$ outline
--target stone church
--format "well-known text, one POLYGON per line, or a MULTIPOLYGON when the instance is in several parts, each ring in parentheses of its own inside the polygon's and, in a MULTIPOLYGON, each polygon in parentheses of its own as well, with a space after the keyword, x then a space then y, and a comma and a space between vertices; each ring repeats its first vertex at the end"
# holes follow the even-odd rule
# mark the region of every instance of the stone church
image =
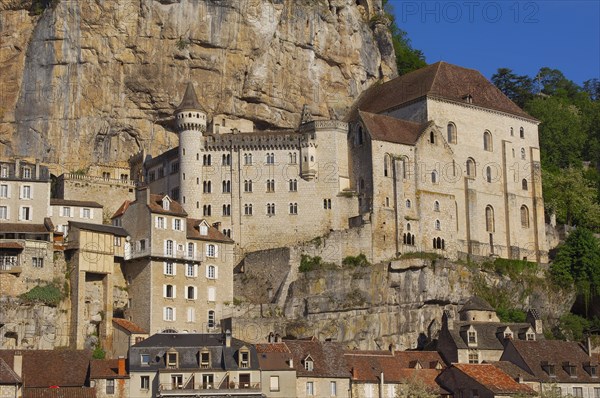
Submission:
POLYGON ((358 99, 344 120, 313 120, 308 107, 304 108, 299 128, 291 130, 255 131, 252 121, 215 114, 209 119, 190 82, 174 115, 175 129, 179 136, 179 146, 153 158, 143 152, 131 158, 132 176, 146 183, 153 193, 167 194, 180 202, 191 217, 207 220, 233 240, 239 253, 301 243, 334 231, 355 230, 356 247, 368 248, 366 255, 372 261, 391 259, 408 252, 434 252, 451 259, 469 256, 510 258, 546 262, 547 257, 537 121, 518 107, 477 71, 439 62, 368 89, 358 99))

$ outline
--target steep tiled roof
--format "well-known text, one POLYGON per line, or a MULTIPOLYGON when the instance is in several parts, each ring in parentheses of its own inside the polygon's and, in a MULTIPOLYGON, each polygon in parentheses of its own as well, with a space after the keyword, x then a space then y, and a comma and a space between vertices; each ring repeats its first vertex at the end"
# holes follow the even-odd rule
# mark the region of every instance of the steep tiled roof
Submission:
POLYGON ((294 366, 297 372, 297 377, 318 377, 341 378, 349 378, 350 376, 346 363, 344 353, 344 348, 340 343, 332 342, 321 342, 314 340, 286 340, 285 343, 292 353, 294 361, 294 366), (314 363, 314 367, 312 371, 305 370, 304 360, 310 355, 314 363))
POLYGON ((534 376, 525 370, 513 363, 508 361, 495 361, 490 363, 501 370, 506 373, 514 379, 516 380, 520 377, 525 381, 538 381, 538 379, 534 376))
POLYGON ((435 369, 437 364, 441 365, 442 369, 446 367, 444 362, 439 353, 435 351, 396 351, 394 354, 400 366, 406 368, 413 367, 411 366, 416 360, 420 363, 423 368, 435 369))
MULTIPOLYGON (((81 387, 85 385, 86 381, 91 353, 90 351, 73 350, 22 350, 21 353, 23 357, 22 362, 22 379, 24 384, 28 387, 47 387, 55 385, 62 387, 81 387)), ((15 350, 0 350, 0 359, 3 359, 9 366, 13 366, 13 361, 15 350)))
POLYGON ((523 384, 520 384, 507 374, 498 368, 490 364, 454 364, 453 367, 457 369, 482 385, 495 394, 516 394, 520 393, 533 395, 534 391, 529 387, 523 384))
POLYGON ((427 124, 421 124, 400 119, 384 115, 379 115, 361 111, 360 117, 373 140, 389 142, 410 145, 414 145, 417 141, 423 130, 426 128, 427 124))
POLYGON ((23 393, 23 398, 96 398, 96 392, 95 388, 85 387, 62 387, 58 388, 24 388, 23 393))
POLYGON ((473 296, 463 305, 459 311, 459 313, 465 311, 475 310, 486 311, 495 311, 495 309, 484 299, 477 296, 473 296))
POLYGON ((126 230, 121 227, 118 227, 110 225, 98 224, 88 223, 69 221, 69 225, 70 229, 75 228, 83 230, 91 231, 110 234, 117 236, 125 237, 129 235, 126 230))
POLYGON ((182 101, 176 109, 178 111, 190 110, 194 111, 203 109, 199 103, 196 94, 195 90, 192 83, 188 82, 182 101))
POLYGON ((119 375, 118 366, 119 359, 107 359, 103 360, 92 360, 90 363, 90 378, 93 379, 123 378, 129 378, 128 374, 123 375, 119 375))
POLYGON ((85 207, 98 208, 102 208, 104 207, 100 204, 96 202, 92 201, 79 201, 75 200, 55 199, 50 199, 50 205, 53 206, 70 206, 85 207))
POLYGON ((128 320, 120 318, 113 318, 112 320, 114 324, 115 324, 121 327, 131 333, 136 334, 147 334, 147 332, 145 331, 140 327, 136 324, 128 320))
POLYGON ((22 245, 16 242, 0 242, 0 249, 8 249, 23 250, 24 248, 22 245))
POLYGON ((202 220, 187 218, 187 227, 186 231, 188 239, 192 239, 199 240, 215 242, 232 243, 235 242, 229 238, 213 226, 209 226, 207 235, 200 235, 199 225, 204 221, 202 220))
POLYGON ((290 367, 290 360, 293 360, 292 354, 286 344, 282 343, 269 343, 267 344, 255 344, 256 349, 258 354, 259 362, 261 370, 286 370, 295 371, 294 366, 290 367))
POLYGON ((478 71, 461 67, 443 62, 439 62, 396 78, 385 83, 372 86, 362 94, 353 107, 346 120, 350 121, 357 120, 358 110, 376 113, 382 113, 427 96, 440 98, 452 101, 465 103, 465 97, 470 95, 472 99, 472 105, 488 109, 495 110, 532 120, 536 120, 522 110, 499 90, 478 71))
POLYGON ((162 204, 163 198, 167 195, 150 194, 150 200, 149 207, 152 212, 155 213, 185 217, 187 214, 179 202, 171 199, 171 202, 168 210, 163 209, 162 204))
POLYGON ((2 228, 2 232, 10 233, 8 232, 23 233, 48 234, 53 231, 45 224, 37 224, 15 223, 1 223, 2 228))
POLYGON ((13 384, 20 383, 21 379, 5 361, 0 357, 0 385, 5 384, 13 384))
POLYGON ((281 343, 263 343, 255 344, 258 353, 268 353, 272 352, 279 353, 289 353, 291 352, 285 343, 279 342, 281 343))
MULTIPOLYGON (((504 360, 513 347, 519 357, 520 356, 528 369, 525 369, 542 382, 551 382, 582 383, 589 382, 598 383, 598 377, 592 378, 588 372, 587 365, 591 362, 597 365, 598 363, 594 358, 590 357, 579 343, 554 340, 530 341, 522 341, 516 340, 510 342, 506 352, 501 359, 504 360), (576 372, 575 376, 569 375, 564 367, 566 363, 573 364, 576 368, 576 372), (544 368, 545 364, 554 365, 555 376, 553 378, 544 368)), ((600 372, 599 368, 596 372, 600 372)))
MULTIPOLYGON (((464 349, 469 348, 467 341, 467 330, 472 327, 476 332, 476 344, 473 348, 489 350, 503 350, 505 339, 502 330, 508 326, 513 332, 513 339, 519 339, 519 335, 522 330, 530 328, 531 324, 525 323, 482 322, 455 321, 452 330, 448 330, 449 335, 458 349, 464 349)), ((536 339, 543 339, 543 335, 536 333, 536 339)))
POLYGON ((132 201, 127 200, 123 202, 123 203, 117 210, 113 215, 111 218, 112 219, 122 216, 126 211, 132 202, 132 201))

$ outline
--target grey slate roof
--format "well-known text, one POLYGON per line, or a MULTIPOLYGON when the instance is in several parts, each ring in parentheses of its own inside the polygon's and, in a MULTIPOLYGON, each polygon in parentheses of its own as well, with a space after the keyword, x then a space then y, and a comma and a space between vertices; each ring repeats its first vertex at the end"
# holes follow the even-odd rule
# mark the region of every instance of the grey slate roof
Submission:
MULTIPOLYGON (((504 350, 504 337, 503 333, 505 328, 509 327, 513 334, 513 339, 525 339, 524 332, 532 326, 528 323, 514 323, 492 322, 479 322, 459 321, 454 323, 454 328, 448 331, 457 349, 464 349, 469 348, 467 341, 467 330, 472 326, 475 330, 477 334, 477 341, 476 348, 484 350, 504 350)), ((543 338, 541 335, 536 335, 536 339, 543 338)))
POLYGON ((259 370, 259 362, 255 347, 251 344, 232 337, 230 347, 225 347, 225 334, 204 334, 160 333, 154 335, 130 348, 129 361, 130 371, 153 371, 166 368, 166 353, 173 349, 178 353, 179 369, 199 369, 199 353, 205 349, 211 353, 211 369, 224 370, 259 370), (238 364, 239 356, 239 350, 243 347, 249 348, 250 356, 250 368, 239 368, 238 364), (150 365, 141 365, 141 354, 150 355, 150 365))
POLYGON ((199 110, 203 110, 202 106, 199 103, 192 83, 188 82, 182 101, 176 109, 178 111, 192 110, 195 111, 199 110))
POLYGON ((473 296, 467 301, 459 311, 459 313, 466 311, 474 310, 487 311, 495 311, 495 309, 485 300, 477 296, 473 296))

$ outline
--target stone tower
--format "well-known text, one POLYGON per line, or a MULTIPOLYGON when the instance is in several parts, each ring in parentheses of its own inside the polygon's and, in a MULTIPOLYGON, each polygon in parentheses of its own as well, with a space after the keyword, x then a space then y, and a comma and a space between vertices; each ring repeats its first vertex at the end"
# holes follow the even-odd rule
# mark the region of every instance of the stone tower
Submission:
POLYGON ((194 218, 201 218, 202 175, 203 147, 203 134, 206 133, 207 125, 207 117, 198 101, 194 88, 191 82, 187 86, 182 101, 175 111, 176 129, 179 135, 179 165, 180 169, 179 176, 180 200, 184 206, 189 215, 194 218))

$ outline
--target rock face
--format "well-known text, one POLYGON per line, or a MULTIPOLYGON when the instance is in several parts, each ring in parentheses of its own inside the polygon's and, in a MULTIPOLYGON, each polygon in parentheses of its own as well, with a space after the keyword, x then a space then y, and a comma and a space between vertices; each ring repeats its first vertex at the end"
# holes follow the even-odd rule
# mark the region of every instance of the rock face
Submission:
POLYGON ((74 170, 93 162, 122 161, 143 148, 154 154, 177 145, 177 137, 171 131, 171 112, 181 98, 186 81, 193 81, 208 115, 223 114, 253 119, 257 128, 290 128, 298 125, 303 104, 308 104, 314 115, 328 118, 343 114, 356 97, 372 83, 394 77, 396 72, 391 38, 382 18, 380 0, 159 0, 85 1, 0 0, 0 155, 32 156, 55 165, 55 172, 74 170), (53 4, 38 15, 30 10, 43 3, 53 4))

